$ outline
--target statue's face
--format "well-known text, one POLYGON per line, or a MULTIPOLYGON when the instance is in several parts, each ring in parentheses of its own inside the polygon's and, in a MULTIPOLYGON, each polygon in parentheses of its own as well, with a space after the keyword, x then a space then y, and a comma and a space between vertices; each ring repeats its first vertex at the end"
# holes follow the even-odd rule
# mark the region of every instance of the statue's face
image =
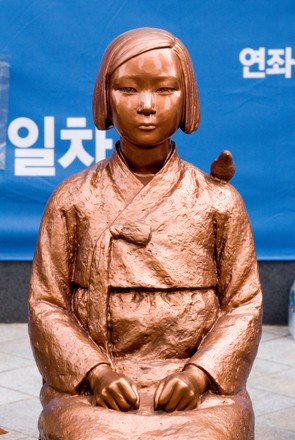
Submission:
POLYGON ((132 58, 115 70, 110 79, 110 101, 113 125, 125 142, 144 148, 150 148, 163 143, 178 129, 182 117, 184 94, 184 83, 181 65, 175 53, 168 48, 152 50, 132 58))

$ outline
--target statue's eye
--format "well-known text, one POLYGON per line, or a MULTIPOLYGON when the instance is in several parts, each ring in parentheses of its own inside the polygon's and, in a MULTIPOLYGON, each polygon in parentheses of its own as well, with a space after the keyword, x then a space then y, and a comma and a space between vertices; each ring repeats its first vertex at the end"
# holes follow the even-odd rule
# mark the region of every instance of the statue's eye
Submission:
POLYGON ((176 91, 176 89, 169 87, 159 87, 161 88, 157 89, 157 93, 162 94, 171 94, 176 91))
POLYGON ((137 90, 135 88, 131 87, 120 87, 118 90, 123 93, 128 94, 132 94, 137 92, 137 90))

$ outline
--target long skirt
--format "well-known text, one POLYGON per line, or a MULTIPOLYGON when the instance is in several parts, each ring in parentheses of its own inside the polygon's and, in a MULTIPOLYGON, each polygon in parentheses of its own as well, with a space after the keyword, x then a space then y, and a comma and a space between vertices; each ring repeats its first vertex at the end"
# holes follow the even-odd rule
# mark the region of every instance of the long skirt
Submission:
POLYGON ((210 392, 203 395, 198 408, 188 411, 178 411, 171 413, 153 410, 153 397, 154 389, 144 389, 140 391, 141 402, 138 410, 126 413, 91 405, 91 396, 83 395, 71 395, 55 391, 46 384, 41 391, 41 401, 43 405, 43 410, 39 419, 40 440, 154 440, 159 439, 168 440, 254 440, 254 417, 251 402, 246 389, 232 396, 217 395, 210 392))

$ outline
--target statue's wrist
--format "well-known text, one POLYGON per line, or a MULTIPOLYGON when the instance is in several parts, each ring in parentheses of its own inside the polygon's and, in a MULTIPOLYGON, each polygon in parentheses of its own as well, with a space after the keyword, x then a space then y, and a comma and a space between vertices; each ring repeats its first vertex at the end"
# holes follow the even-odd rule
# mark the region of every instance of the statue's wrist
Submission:
POLYGON ((201 369, 195 365, 193 364, 188 364, 184 367, 184 371, 186 371, 190 376, 192 381, 196 383, 200 394, 203 394, 209 389, 210 385, 210 380, 207 374, 201 369))
POLYGON ((91 391, 94 391, 94 389, 98 382, 107 374, 108 374, 111 368, 110 368, 109 364, 103 363, 94 367, 88 374, 86 378, 86 381, 91 391))

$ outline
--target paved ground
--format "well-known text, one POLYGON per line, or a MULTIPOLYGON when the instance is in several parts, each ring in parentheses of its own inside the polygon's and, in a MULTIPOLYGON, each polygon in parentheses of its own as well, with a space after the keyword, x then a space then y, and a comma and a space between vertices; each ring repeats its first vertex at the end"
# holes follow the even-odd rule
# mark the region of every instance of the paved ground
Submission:
MULTIPOLYGON (((248 383, 248 388, 252 397, 256 418, 256 440, 295 440, 295 342, 289 335, 287 327, 280 327, 264 326, 262 340, 257 358, 248 383)), ((30 440, 38 438, 37 427, 38 415, 41 409, 38 397, 39 390, 41 385, 41 379, 34 362, 31 352, 27 334, 27 326, 23 324, 0 324, 0 427, 4 428, 10 433, 1 436, 1 440, 30 440)))

